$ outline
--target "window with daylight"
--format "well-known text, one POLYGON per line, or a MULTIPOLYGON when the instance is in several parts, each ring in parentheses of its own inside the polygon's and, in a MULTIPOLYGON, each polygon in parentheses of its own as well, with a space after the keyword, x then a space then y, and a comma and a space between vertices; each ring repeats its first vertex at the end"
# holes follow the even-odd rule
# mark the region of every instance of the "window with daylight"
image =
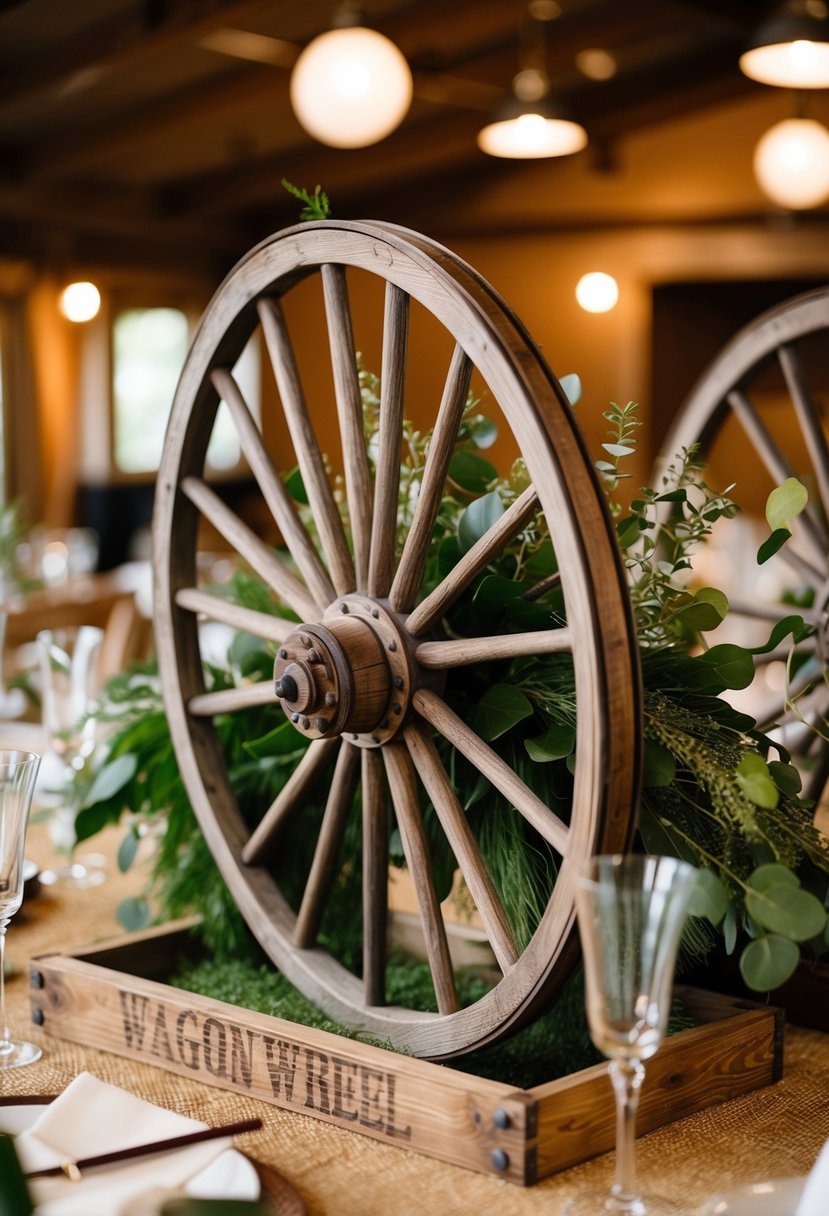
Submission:
MULTIPOLYGON (((179 376, 189 347, 190 329, 187 315, 178 308, 167 307, 127 308, 114 317, 112 332, 113 459, 116 470, 128 474, 154 473, 159 466, 167 422, 179 376)), ((208 450, 208 466, 217 472, 234 470, 239 464, 241 456, 237 433, 226 406, 221 404, 208 450)), ((252 412, 259 418, 259 367, 257 349, 249 344, 236 364, 234 375, 252 412)))

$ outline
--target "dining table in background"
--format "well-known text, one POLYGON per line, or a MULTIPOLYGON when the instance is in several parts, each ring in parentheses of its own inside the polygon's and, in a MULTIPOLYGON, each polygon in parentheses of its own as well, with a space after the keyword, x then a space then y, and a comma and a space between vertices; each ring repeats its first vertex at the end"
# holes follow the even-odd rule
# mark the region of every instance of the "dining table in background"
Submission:
MULTIPOLYGON (((118 872, 115 857, 123 829, 111 827, 96 842, 109 861, 107 882, 91 890, 49 888, 25 902, 9 937, 9 961, 20 970, 9 980, 7 995, 11 1024, 43 1044, 42 1060, 1 1078, 2 1098, 58 1094, 83 1070, 168 1108, 215 1125, 258 1116, 263 1120, 262 1130, 246 1135, 240 1147, 258 1164, 276 1169, 300 1193, 311 1216, 557 1216, 568 1198, 586 1189, 607 1187, 613 1176, 613 1154, 607 1154, 523 1188, 501 1179, 468 1171, 396 1146, 388 1146, 302 1114, 184 1078, 153 1066, 55 1038, 30 1023, 28 959, 54 951, 70 951, 121 934, 114 915, 120 900, 141 892, 148 877, 147 858, 125 874, 118 872)), ((649 1190, 674 1199, 692 1216, 712 1194, 764 1179, 805 1175, 829 1136, 829 1035, 816 1030, 786 1026, 784 1076, 779 1082, 687 1117, 638 1139, 638 1169, 649 1190)), ((50 848, 43 823, 30 826, 27 855, 44 863, 50 848)), ((608 1081, 607 1103, 614 1101, 608 1081)))

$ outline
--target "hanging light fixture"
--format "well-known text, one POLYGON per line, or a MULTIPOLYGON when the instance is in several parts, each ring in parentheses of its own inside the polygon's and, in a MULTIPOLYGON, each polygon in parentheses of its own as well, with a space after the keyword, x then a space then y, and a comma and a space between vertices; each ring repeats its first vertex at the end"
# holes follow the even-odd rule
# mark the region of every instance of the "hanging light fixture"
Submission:
POLYGON ((536 32, 535 46, 523 55, 525 61, 512 83, 511 95, 477 136, 478 146, 487 154, 504 158, 529 159, 569 155, 582 149, 587 143, 587 132, 559 104, 552 101, 550 95, 550 82, 544 64, 544 35, 538 8, 530 4, 530 28, 536 32))
POLYGON ((333 28, 314 39, 301 53, 291 74, 290 97, 294 111, 303 128, 317 140, 332 147, 353 148, 369 146, 384 138, 399 126, 409 109, 413 93, 412 75, 406 59, 394 43, 383 35, 360 24, 359 8, 347 2, 335 14, 333 28))
POLYGON ((762 136, 755 149, 754 160, 755 175, 762 189, 771 200, 786 209, 803 210, 818 206, 829 198, 829 131, 817 121, 802 117, 794 117, 780 122, 772 127, 762 136))
POLYGON ((829 88, 829 8, 824 0, 787 0, 766 23, 760 26, 747 49, 739 60, 741 70, 749 77, 763 83, 775 86, 797 88, 829 88))

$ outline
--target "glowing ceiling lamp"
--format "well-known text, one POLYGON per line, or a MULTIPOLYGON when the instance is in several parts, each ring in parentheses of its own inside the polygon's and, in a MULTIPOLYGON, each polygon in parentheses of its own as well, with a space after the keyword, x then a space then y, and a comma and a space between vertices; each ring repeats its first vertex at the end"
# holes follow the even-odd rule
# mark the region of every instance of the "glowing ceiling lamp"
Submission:
POLYGON ((754 156, 754 171, 760 186, 771 200, 787 209, 802 210, 818 206, 829 198, 829 131, 816 120, 799 117, 784 120, 769 129, 758 142, 754 156))
POLYGON ((101 299, 99 289, 90 281, 78 281, 69 284, 62 292, 59 300, 61 312, 69 320, 76 323, 87 322, 95 317, 100 309, 101 299))
POLYGON ((478 146, 489 155, 515 159, 531 159, 569 155, 585 148, 588 138, 585 129, 551 99, 549 78, 544 67, 544 45, 541 21, 553 19, 557 12, 551 11, 546 17, 537 4, 530 3, 531 27, 538 32, 536 45, 526 58, 524 65, 513 80, 511 95, 495 114, 491 122, 481 129, 477 137, 478 146))
POLYGON ((769 21, 760 26, 749 47, 740 58, 740 68, 749 77, 766 84, 783 87, 800 88, 829 88, 829 9, 823 0, 787 0, 769 21))
POLYGON ((335 18, 336 27, 318 36, 301 53, 293 69, 290 84, 291 103, 299 121, 307 132, 321 142, 333 147, 354 148, 369 146, 384 138, 399 126, 409 109, 413 91, 412 75, 406 59, 394 43, 378 32, 360 25, 356 8, 348 3, 341 8, 335 18))

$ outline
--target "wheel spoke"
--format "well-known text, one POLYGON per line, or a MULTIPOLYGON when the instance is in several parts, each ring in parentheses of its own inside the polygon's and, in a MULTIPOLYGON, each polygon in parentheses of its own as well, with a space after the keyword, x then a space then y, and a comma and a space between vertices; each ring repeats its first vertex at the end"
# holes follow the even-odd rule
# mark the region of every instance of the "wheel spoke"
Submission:
MULTIPOLYGON (((745 393, 740 390, 733 390, 728 395, 728 402, 762 461, 775 484, 781 484, 788 478, 794 476, 794 472, 788 460, 766 428, 754 406, 745 393)), ((827 534, 811 508, 807 508, 802 517, 802 525, 808 536, 814 556, 822 561, 827 547, 827 534)))
MULTIPOLYGON (((805 381, 797 354, 792 346, 784 345, 779 348, 778 357, 799 424, 806 443, 824 512, 829 514, 829 446, 815 405, 805 381)), ((824 538, 824 554, 827 546, 824 538)))
POLYGON ((188 712, 197 717, 206 717, 221 713, 226 713, 269 704, 275 704, 277 700, 272 679, 233 688, 198 694, 190 698, 187 703, 188 712))
POLYGON ((331 577, 338 594, 344 594, 355 589, 355 572, 342 522, 308 413, 294 355, 281 309, 274 299, 262 299, 257 305, 271 362, 309 503, 331 571, 331 577))
POLYGON ((386 283, 383 343, 380 388, 379 436, 372 529, 369 563, 368 593, 375 597, 386 597, 391 584, 395 553, 394 539, 396 535, 404 403, 404 380, 408 338, 409 296, 393 284, 386 283))
POLYGON ((376 749, 362 749, 362 812, 363 834, 362 848, 363 868, 363 980, 366 1005, 377 1006, 385 1004, 385 979, 386 935, 388 912, 388 816, 382 759, 376 749))
POLYGON ((182 483, 182 490, 188 498, 231 545, 268 584, 284 602, 304 620, 316 621, 321 618, 322 610, 311 597, 307 589, 268 546, 202 481, 194 477, 186 477, 182 483))
POLYGON ((497 754, 476 734, 434 693, 420 689, 413 698, 414 708, 470 761, 504 796, 539 834, 562 856, 566 855, 570 830, 497 754))
POLYGON ((238 631, 247 632, 263 639, 281 643, 296 627, 296 622, 266 613, 247 608, 228 600, 193 587, 181 588, 175 595, 175 602, 179 608, 202 615, 213 621, 229 625, 238 631))
POLYGON ((465 407, 473 364, 460 347, 455 346, 427 456, 416 510, 390 593, 391 607, 398 612, 407 612, 412 608, 421 586, 431 538, 444 492, 447 473, 465 407))
POLYGON ((421 643, 416 649, 416 659, 423 667, 440 669, 451 668, 487 661, 572 651, 572 637, 568 628, 559 629, 473 638, 421 643))
POLYGON ((518 954, 504 909, 491 877, 482 859, 477 843, 433 742, 418 725, 405 728, 404 738, 421 780, 431 800, 459 866, 462 875, 478 911, 499 966, 504 974, 516 963, 518 954))
POLYGON ((321 605, 329 604, 335 597, 336 592, 306 529, 299 518, 293 502, 275 468, 239 387, 227 369, 217 368, 211 374, 212 383, 228 407, 238 432, 241 448, 281 534, 314 598, 321 605))
POLYGON ((346 492, 358 587, 364 588, 367 584, 371 526, 372 487, 364 434, 362 402, 344 266, 329 264, 323 266, 321 272, 343 453, 346 492))
POLYGON ((537 509, 539 500, 531 485, 515 500, 499 519, 458 561, 452 571, 427 598, 413 610, 406 623, 407 631, 415 637, 429 630, 444 614, 449 606, 454 602, 506 544, 524 528, 537 509))
POLYGON ((301 950, 315 945, 326 903, 335 875, 337 859, 357 783, 359 767, 359 749, 343 742, 337 761, 315 851, 298 914, 294 934, 294 942, 301 950))
POLYGON ((415 771, 409 754, 401 744, 393 743, 383 748, 382 752, 406 860, 418 897, 428 959, 431 970, 439 1012, 443 1014, 458 1011, 458 1002, 445 928, 432 877, 428 848, 419 802, 415 771))
POLYGON ((310 744, 285 785, 267 811, 242 850, 242 860, 247 864, 258 864, 265 858, 275 843, 277 833, 284 819, 306 798, 316 782, 322 778, 336 749, 340 746, 341 740, 337 738, 315 740, 310 744))
POLYGON ((555 589, 561 585, 561 573, 557 571, 552 574, 540 580, 525 592, 522 596, 523 600, 529 602, 537 601, 542 596, 550 591, 555 589))

